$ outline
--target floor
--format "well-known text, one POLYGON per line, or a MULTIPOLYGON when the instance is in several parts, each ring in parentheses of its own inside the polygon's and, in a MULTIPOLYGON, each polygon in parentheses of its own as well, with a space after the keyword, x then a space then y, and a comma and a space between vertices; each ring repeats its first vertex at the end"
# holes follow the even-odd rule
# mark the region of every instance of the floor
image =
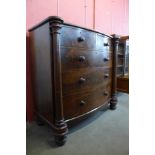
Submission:
POLYGON ((118 104, 117 109, 113 111, 109 110, 102 110, 76 126, 71 128, 68 137, 67 141, 65 145, 61 147, 57 147, 54 142, 53 137, 51 130, 47 125, 39 126, 34 122, 30 124, 27 124, 27 144, 26 148, 27 152, 27 155, 84 155, 129 155, 129 95, 124 93, 118 93, 118 104))

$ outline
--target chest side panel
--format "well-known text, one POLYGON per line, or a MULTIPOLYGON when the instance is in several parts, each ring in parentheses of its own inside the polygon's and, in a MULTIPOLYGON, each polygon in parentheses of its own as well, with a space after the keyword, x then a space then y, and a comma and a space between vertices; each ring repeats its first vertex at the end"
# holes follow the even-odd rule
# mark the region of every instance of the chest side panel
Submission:
POLYGON ((53 110, 52 103, 52 78, 51 59, 51 55, 50 51, 51 45, 49 29, 49 25, 48 23, 46 24, 41 26, 34 30, 30 33, 31 43, 31 48, 33 72, 33 81, 35 93, 35 99, 37 106, 37 112, 50 121, 53 121, 53 117, 52 110, 53 110))

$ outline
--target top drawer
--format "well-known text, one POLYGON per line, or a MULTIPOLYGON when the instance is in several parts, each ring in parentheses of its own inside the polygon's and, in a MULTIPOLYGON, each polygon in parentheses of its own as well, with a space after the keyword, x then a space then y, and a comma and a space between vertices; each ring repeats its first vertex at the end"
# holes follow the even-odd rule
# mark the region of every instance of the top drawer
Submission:
POLYGON ((108 51, 112 51, 112 45, 111 38, 108 37, 103 35, 97 34, 96 37, 96 49, 99 50, 108 51))
POLYGON ((89 31, 79 28, 68 26, 63 26, 61 30, 60 39, 60 46, 71 47, 77 47, 87 49, 95 49, 96 45, 96 33, 89 31))

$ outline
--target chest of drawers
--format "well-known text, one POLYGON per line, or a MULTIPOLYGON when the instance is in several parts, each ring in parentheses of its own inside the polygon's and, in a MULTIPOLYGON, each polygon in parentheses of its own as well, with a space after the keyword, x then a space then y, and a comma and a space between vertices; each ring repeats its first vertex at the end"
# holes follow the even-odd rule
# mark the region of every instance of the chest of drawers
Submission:
POLYGON ((36 113, 39 120, 47 122, 52 128, 55 134, 55 142, 59 145, 63 145, 66 139, 66 135, 68 131, 67 123, 82 117, 108 104, 109 104, 111 109, 115 109, 117 101, 116 92, 116 52, 118 45, 118 38, 115 36, 109 36, 89 29, 66 23, 60 18, 53 15, 29 30, 30 35, 32 62, 34 96, 35 96, 36 113))

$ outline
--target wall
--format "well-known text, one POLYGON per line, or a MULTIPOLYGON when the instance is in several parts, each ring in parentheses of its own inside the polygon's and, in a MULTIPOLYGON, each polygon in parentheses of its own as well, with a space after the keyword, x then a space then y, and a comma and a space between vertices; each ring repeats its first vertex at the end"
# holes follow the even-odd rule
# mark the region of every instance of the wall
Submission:
POLYGON ((61 17, 67 22, 98 30, 102 32, 110 34, 115 33, 122 35, 128 35, 128 0, 27 0, 27 29, 28 29, 45 18, 52 15, 57 15, 61 17))
MULTIPOLYGON (((47 16, 55 15, 59 16, 63 18, 65 22, 67 22, 86 27, 97 30, 104 33, 111 34, 127 35, 129 34, 128 25, 128 11, 129 7, 128 0, 27 0, 27 15, 26 20, 27 18, 26 26, 27 30, 45 18, 49 17, 47 16)), ((29 54, 30 56, 28 33, 27 31, 27 120, 29 121, 33 120, 34 116, 33 109, 33 96, 31 86, 31 74, 30 59, 29 54)))

